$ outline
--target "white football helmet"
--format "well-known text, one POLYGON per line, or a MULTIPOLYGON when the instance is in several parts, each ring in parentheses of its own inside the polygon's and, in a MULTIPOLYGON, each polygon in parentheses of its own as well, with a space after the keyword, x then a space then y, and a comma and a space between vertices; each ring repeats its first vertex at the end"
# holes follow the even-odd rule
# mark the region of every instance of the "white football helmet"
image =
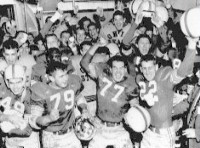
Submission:
POLYGON ((18 95, 22 93, 26 85, 26 69, 25 67, 21 65, 13 64, 14 65, 10 65, 5 69, 4 78, 6 83, 8 87, 15 95, 18 95))

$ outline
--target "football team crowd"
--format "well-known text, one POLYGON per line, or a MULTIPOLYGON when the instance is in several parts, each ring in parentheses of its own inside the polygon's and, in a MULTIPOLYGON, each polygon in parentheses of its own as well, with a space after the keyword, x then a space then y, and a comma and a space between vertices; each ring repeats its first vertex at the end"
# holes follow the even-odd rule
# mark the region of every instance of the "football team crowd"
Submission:
MULTIPOLYGON (((79 18, 78 7, 74 7, 74 11, 66 13, 59 9, 51 17, 47 17, 44 26, 40 27, 39 34, 35 35, 29 32, 17 30, 16 22, 4 16, 1 16, 0 27, 0 111, 0 148, 7 148, 122 148, 200 148, 200 62, 198 58, 200 54, 200 47, 199 36, 186 35, 181 27, 180 16, 175 9, 162 1, 154 2, 150 0, 145 0, 135 9, 129 5, 136 5, 130 0, 118 1, 110 20, 106 22, 105 13, 102 8, 98 8, 91 19, 86 16, 79 18), (155 11, 148 11, 151 4, 155 7, 155 11)), ((40 15, 35 15, 38 20, 40 15)))

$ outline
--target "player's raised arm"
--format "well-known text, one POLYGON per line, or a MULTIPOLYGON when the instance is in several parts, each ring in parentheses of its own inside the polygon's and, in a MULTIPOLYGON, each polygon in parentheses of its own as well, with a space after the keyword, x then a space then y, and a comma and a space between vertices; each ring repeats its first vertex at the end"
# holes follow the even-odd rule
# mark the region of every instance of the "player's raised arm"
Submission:
POLYGON ((80 63, 81 67, 92 77, 95 78, 96 76, 95 68, 94 66, 96 65, 91 64, 92 59, 95 54, 95 53, 99 47, 102 47, 106 45, 108 43, 103 39, 104 38, 100 39, 100 41, 92 46, 83 57, 80 63))
POLYGON ((196 46, 198 39, 199 38, 195 38, 187 37, 188 41, 188 44, 186 53, 184 59, 181 64, 177 71, 177 73, 173 74, 171 78, 172 78, 173 82, 174 83, 178 83, 184 78, 188 75, 192 73, 195 59, 196 53, 196 46))

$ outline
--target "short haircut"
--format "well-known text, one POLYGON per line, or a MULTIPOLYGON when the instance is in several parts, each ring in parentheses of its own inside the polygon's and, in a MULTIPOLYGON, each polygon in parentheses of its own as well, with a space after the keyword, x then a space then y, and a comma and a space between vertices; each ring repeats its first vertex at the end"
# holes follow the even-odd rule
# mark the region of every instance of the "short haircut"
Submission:
POLYGON ((51 62, 47 65, 46 74, 53 76, 51 75, 57 70, 62 70, 63 71, 67 70, 68 66, 65 66, 67 65, 60 62, 54 61, 51 62))
POLYGON ((80 45, 80 50, 82 50, 84 45, 87 45, 92 46, 92 42, 90 41, 83 41, 80 45))
POLYGON ((114 61, 121 62, 123 62, 125 67, 129 68, 128 67, 128 63, 127 59, 123 56, 119 55, 116 55, 112 57, 107 61, 107 64, 110 65, 108 66, 112 68, 113 64, 114 61))
POLYGON ((83 30, 85 33, 85 29, 84 28, 80 26, 81 27, 77 27, 75 31, 75 34, 77 34, 78 30, 83 30))
POLYGON ((61 51, 57 48, 56 48, 52 47, 54 48, 49 48, 46 54, 47 59, 51 61, 53 59, 54 55, 59 55, 61 58, 61 51))
POLYGON ((71 37, 72 35, 72 30, 70 29, 66 30, 65 30, 60 33, 60 39, 64 33, 70 34, 71 37))
POLYGON ((103 54, 110 55, 110 52, 108 47, 104 46, 103 47, 99 47, 96 51, 95 54, 103 54))
POLYGON ((72 49, 71 51, 69 47, 69 50, 62 50, 61 52, 61 56, 65 55, 69 55, 69 54, 73 55, 72 49))
POLYGON ((137 45, 139 41, 141 38, 147 38, 149 41, 151 45, 152 43, 152 41, 150 37, 146 34, 141 34, 137 37, 136 42, 137 45))
POLYGON ((34 39, 34 37, 33 33, 29 32, 27 34, 33 37, 34 39))
POLYGON ((100 29, 98 25, 96 23, 92 22, 88 25, 88 29, 92 26, 93 26, 97 29, 100 29))
POLYGON ((39 49, 37 45, 33 44, 29 46, 30 50, 30 54, 32 54, 33 51, 39 51, 39 49))
POLYGON ((14 40, 12 39, 10 39, 6 40, 3 44, 3 50, 1 51, 5 52, 5 50, 17 49, 17 53, 19 49, 18 43, 14 40))
POLYGON ((153 61, 155 65, 156 63, 156 59, 152 54, 148 54, 141 57, 141 62, 139 63, 146 62, 153 61))
POLYGON ((85 16, 81 18, 78 23, 81 28, 84 28, 84 22, 87 21, 91 22, 91 20, 87 17, 85 16))
POLYGON ((123 12, 119 10, 116 10, 113 14, 113 21, 115 17, 115 16, 119 15, 123 17, 124 19, 125 17, 125 16, 123 12))
POLYGON ((41 33, 39 33, 39 35, 34 38, 34 43, 37 44, 38 44, 38 41, 42 41, 44 44, 44 38, 43 38, 41 33))

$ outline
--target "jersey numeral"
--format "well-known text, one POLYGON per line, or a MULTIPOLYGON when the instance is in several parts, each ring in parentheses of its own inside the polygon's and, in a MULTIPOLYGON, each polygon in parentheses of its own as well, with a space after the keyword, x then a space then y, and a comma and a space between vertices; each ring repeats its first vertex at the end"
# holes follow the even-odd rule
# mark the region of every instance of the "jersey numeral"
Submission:
MULTIPOLYGON (((3 99, 0 103, 1 107, 2 106, 7 110, 11 109, 11 102, 12 98, 11 97, 7 97, 3 99)), ((15 108, 13 109, 19 112, 19 113, 24 114, 25 108, 24 104, 18 101, 17 100, 14 104, 13 108, 15 108)))
POLYGON ((144 82, 139 82, 139 85, 141 89, 140 90, 140 95, 143 100, 144 100, 148 99, 144 96, 148 96, 149 99, 153 99, 154 101, 158 101, 158 96, 157 95, 153 95, 157 92, 157 85, 156 81, 150 81, 149 84, 147 84, 144 82), (147 91, 147 87, 151 88, 148 90, 148 93, 147 91))
MULTIPOLYGON (((117 102, 118 97, 123 93, 124 89, 125 88, 119 85, 115 84, 114 87, 114 89, 118 90, 114 97, 110 99, 112 100, 110 101, 117 102)), ((105 83, 106 83, 106 84, 102 90, 101 90, 100 94, 103 96, 105 96, 106 91, 112 86, 113 82, 112 82, 106 78, 105 77, 101 80, 105 83)))
MULTIPOLYGON (((65 104, 66 102, 65 109, 67 110, 71 109, 74 105, 74 91, 72 90, 66 90, 64 93, 64 98, 65 104)), ((60 92, 55 94, 51 96, 50 95, 50 100, 51 102, 55 100, 54 109, 58 109, 61 99, 61 94, 60 92)))

